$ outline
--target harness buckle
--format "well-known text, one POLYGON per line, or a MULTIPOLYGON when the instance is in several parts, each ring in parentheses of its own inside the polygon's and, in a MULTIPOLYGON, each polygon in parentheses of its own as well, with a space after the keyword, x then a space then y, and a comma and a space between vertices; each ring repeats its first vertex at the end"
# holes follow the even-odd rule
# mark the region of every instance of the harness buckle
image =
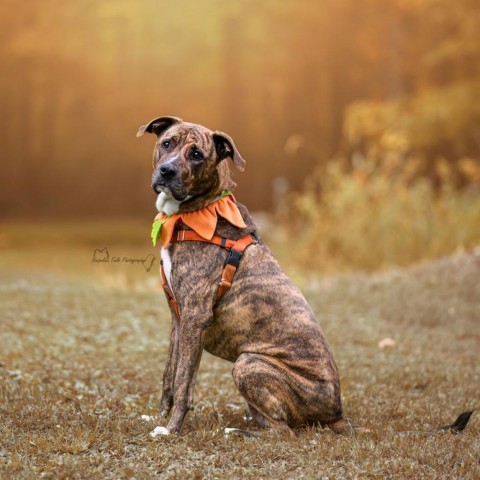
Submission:
POLYGON ((224 264, 224 268, 229 264, 237 268, 239 267, 240 261, 242 257, 243 253, 232 248, 229 252, 224 264))
POLYGON ((179 242, 185 241, 185 235, 186 229, 185 229, 181 228, 183 229, 179 229, 175 232, 177 233, 176 238, 177 236, 176 240, 179 242))
POLYGON ((229 290, 231 288, 232 284, 232 282, 230 282, 224 278, 222 278, 218 285, 219 285, 219 288, 226 288, 224 289, 229 290))

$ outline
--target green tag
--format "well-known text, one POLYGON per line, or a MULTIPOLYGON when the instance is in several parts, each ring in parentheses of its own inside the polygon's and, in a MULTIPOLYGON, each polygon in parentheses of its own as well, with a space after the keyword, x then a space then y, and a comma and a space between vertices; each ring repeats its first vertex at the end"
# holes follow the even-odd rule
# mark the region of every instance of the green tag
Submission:
POLYGON ((168 219, 170 217, 168 216, 163 220, 155 220, 152 225, 151 237, 153 245, 154 246, 156 246, 157 241, 161 231, 162 227, 168 219))
POLYGON ((226 190, 222 191, 222 192, 220 196, 220 198, 222 198, 226 196, 230 195, 233 193, 229 190, 226 190))

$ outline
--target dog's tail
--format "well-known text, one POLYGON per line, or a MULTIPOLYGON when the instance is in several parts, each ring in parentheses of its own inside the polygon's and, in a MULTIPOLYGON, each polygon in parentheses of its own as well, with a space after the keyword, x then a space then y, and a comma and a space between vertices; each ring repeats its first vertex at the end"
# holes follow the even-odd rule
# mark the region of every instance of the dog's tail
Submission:
MULTIPOLYGON (((453 434, 459 434, 464 430, 468 423, 473 412, 473 410, 469 411, 466 411, 460 414, 453 423, 429 430, 419 431, 412 431, 398 432, 403 435, 407 434, 428 435, 441 431, 447 431, 453 434)), ((351 435, 361 433, 371 433, 372 430, 366 427, 357 424, 344 418, 327 425, 329 429, 338 434, 347 435, 351 435)))

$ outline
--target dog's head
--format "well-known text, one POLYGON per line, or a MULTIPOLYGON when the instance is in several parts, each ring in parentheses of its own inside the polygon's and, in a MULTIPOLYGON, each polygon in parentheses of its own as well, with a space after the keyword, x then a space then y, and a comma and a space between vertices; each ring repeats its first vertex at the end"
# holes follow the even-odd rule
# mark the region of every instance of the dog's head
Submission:
POLYGON ((233 141, 227 134, 218 131, 214 132, 200 125, 184 122, 176 117, 159 117, 140 127, 137 133, 137 137, 142 136, 145 132, 156 134, 157 140, 153 154, 153 164, 152 187, 158 195, 156 206, 160 210, 167 214, 197 210, 210 202, 224 190, 232 189, 235 185, 231 178, 228 164, 223 160, 230 158, 238 170, 243 171, 246 163, 237 150, 233 141))

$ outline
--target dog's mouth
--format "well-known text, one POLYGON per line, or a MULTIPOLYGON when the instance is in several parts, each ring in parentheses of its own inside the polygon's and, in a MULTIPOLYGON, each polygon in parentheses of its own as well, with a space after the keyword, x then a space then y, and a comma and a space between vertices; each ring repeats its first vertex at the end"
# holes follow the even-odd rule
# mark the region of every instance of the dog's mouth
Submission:
POLYGON ((156 194, 165 193, 169 192, 169 189, 165 186, 158 183, 155 183, 155 184, 151 186, 156 194))
POLYGON ((158 195, 163 194, 167 197, 172 198, 179 202, 185 201, 189 197, 188 193, 185 192, 183 188, 176 189, 166 185, 164 183, 158 182, 153 185, 154 192, 158 195))
POLYGON ((180 195, 174 195, 169 189, 165 188, 158 194, 155 204, 158 211, 170 215, 177 213, 179 209, 182 202, 187 201, 192 198, 189 194, 178 196, 180 195))

